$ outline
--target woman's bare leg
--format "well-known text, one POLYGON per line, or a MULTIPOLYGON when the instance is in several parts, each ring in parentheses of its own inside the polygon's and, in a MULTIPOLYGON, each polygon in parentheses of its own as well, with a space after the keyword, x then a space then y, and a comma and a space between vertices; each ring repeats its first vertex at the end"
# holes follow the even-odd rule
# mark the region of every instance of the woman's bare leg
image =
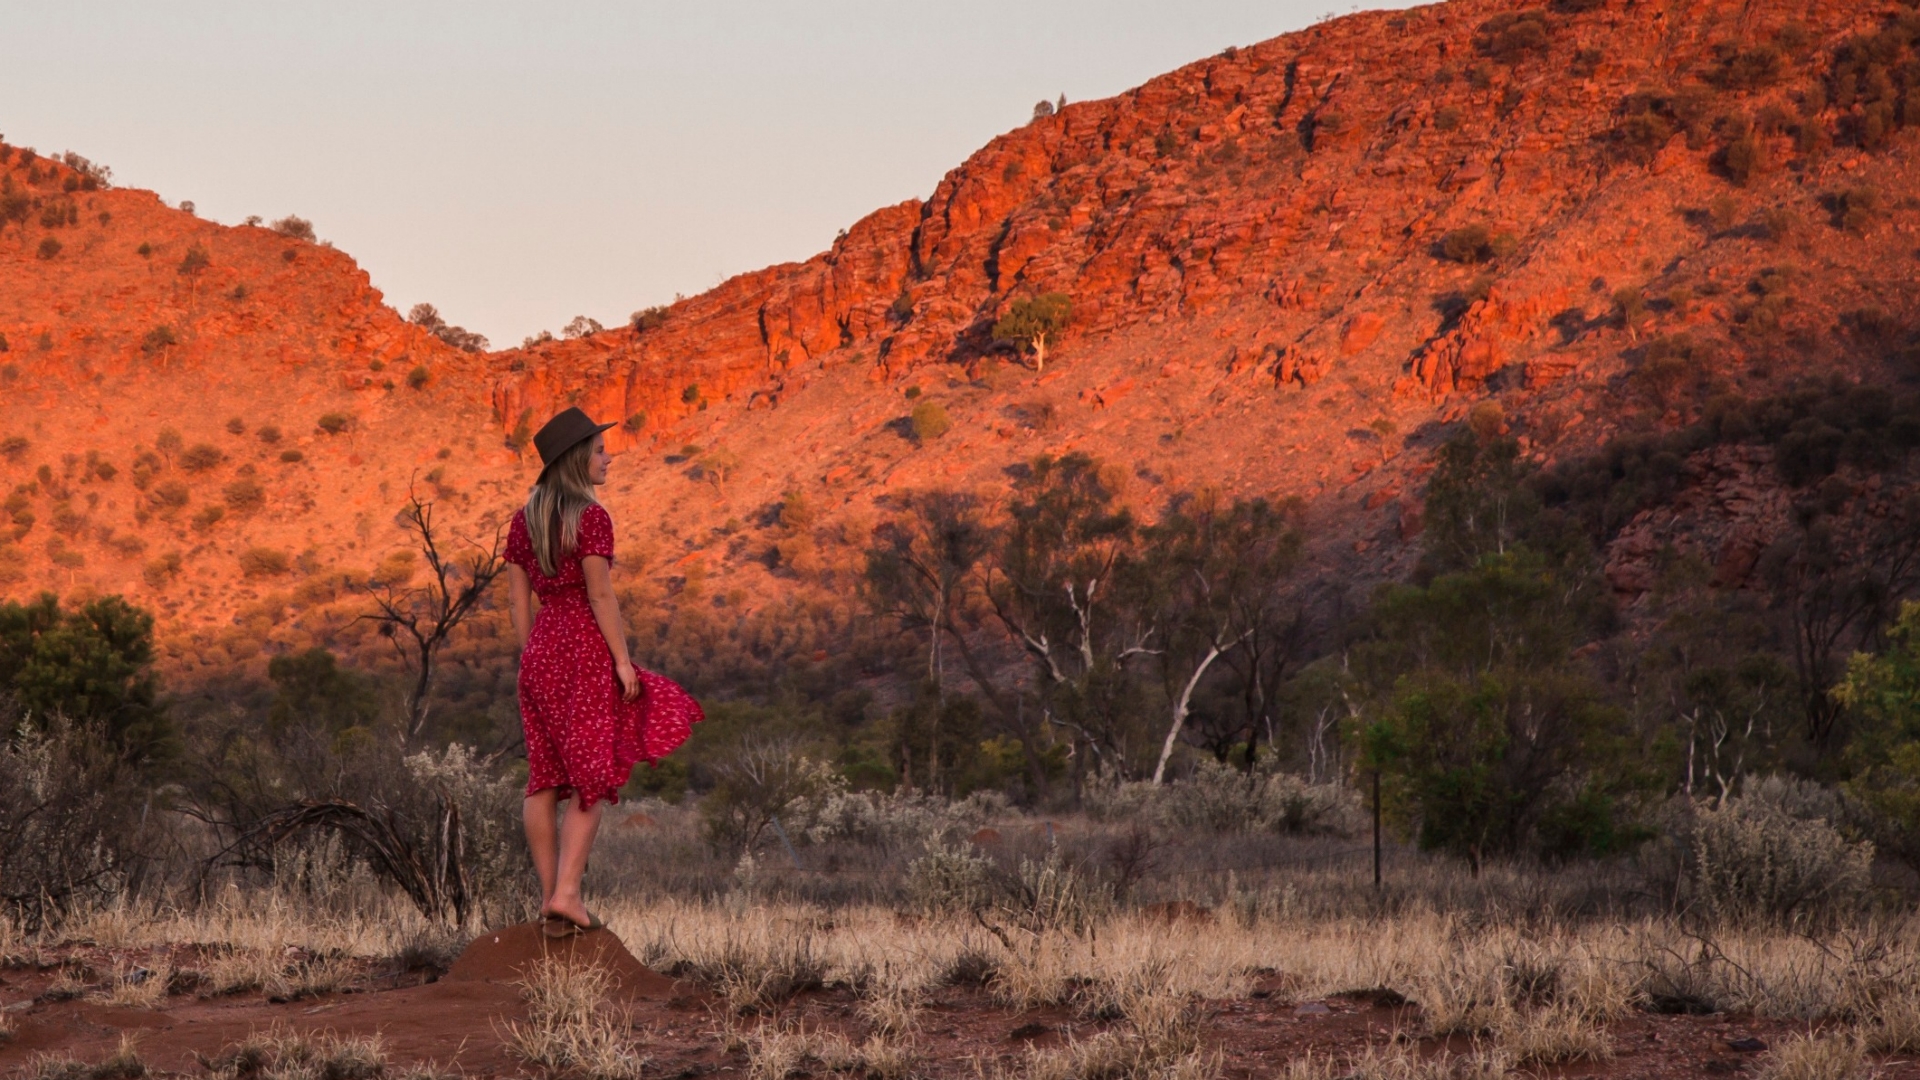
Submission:
POLYGON ((559 838, 557 825, 558 803, 557 789, 546 789, 527 796, 523 803, 523 822, 527 840, 541 888, 540 914, 544 917, 551 911, 558 875, 559 838))
POLYGON ((582 900, 581 886, 588 859, 606 804, 599 802, 589 809, 581 810, 577 804, 569 808, 560 824, 558 870, 555 886, 549 895, 544 910, 563 916, 579 925, 586 925, 592 920, 582 900))

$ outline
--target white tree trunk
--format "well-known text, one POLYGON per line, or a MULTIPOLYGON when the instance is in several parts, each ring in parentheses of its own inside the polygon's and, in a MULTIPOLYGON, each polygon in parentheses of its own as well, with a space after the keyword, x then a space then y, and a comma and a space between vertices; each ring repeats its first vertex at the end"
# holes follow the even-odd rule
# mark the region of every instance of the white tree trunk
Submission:
POLYGON ((1188 714, 1191 696, 1206 671, 1223 652, 1222 647, 1216 643, 1210 647, 1209 651, 1188 679, 1174 705, 1172 721, 1164 742, 1152 779, 1153 784, 1160 785, 1163 781, 1165 769, 1188 714))

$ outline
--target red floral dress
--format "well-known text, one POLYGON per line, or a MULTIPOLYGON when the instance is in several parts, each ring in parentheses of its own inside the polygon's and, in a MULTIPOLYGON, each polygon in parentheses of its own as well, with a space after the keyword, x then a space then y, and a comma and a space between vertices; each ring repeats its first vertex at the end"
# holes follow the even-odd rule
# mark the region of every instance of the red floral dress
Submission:
POLYGON ((576 549, 561 558, 556 577, 548 577, 540 570, 522 509, 512 517, 504 559, 524 569, 541 604, 520 661, 518 694, 529 764, 528 795, 555 788, 562 799, 578 794, 582 810, 602 801, 616 802, 636 763, 643 760, 653 766, 688 738, 691 725, 705 717, 702 708, 676 683, 652 672, 637 670, 643 693, 633 702, 623 700, 613 657, 589 604, 581 559, 592 554, 613 560, 614 538, 610 514, 596 503, 583 511, 576 549))

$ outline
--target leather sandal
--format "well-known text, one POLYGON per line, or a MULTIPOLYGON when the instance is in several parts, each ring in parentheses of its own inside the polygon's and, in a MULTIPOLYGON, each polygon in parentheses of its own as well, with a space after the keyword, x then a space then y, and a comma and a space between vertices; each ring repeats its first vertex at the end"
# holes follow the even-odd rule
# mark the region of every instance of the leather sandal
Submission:
POLYGON ((552 939, 562 939, 605 928, 605 924, 598 916, 589 912, 589 923, 582 925, 565 916, 556 913, 546 917, 542 924, 542 935, 552 939))

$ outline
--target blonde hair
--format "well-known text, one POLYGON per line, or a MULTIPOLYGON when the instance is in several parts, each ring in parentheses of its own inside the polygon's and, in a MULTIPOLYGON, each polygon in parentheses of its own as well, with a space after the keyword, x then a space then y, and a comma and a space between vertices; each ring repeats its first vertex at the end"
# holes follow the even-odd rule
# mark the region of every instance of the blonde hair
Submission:
POLYGON ((559 560, 577 548, 582 516, 586 507, 598 503, 589 473, 596 439, 588 438, 568 449, 559 459, 546 468, 530 493, 525 509, 525 518, 532 547, 542 573, 550 578, 558 576, 559 560))

